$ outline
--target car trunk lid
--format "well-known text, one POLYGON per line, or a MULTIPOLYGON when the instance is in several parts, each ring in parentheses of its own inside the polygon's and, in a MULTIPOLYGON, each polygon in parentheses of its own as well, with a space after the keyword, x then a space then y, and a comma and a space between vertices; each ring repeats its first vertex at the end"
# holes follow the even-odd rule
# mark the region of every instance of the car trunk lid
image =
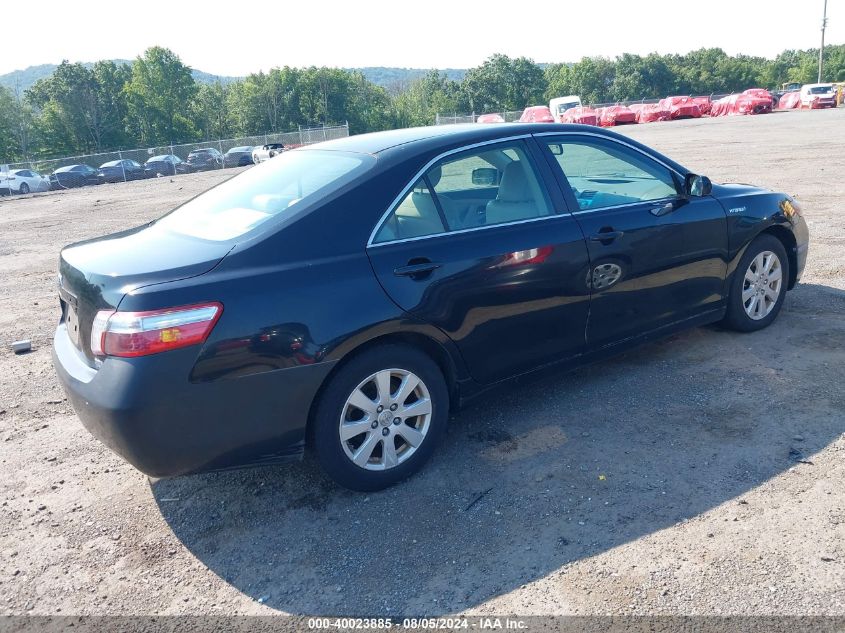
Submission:
POLYGON ((58 283, 63 322, 67 325, 69 338, 93 366, 94 360, 90 343, 91 326, 98 310, 116 310, 126 294, 140 287, 202 275, 215 267, 233 247, 232 243, 207 241, 181 235, 151 225, 67 246, 60 253, 58 283))

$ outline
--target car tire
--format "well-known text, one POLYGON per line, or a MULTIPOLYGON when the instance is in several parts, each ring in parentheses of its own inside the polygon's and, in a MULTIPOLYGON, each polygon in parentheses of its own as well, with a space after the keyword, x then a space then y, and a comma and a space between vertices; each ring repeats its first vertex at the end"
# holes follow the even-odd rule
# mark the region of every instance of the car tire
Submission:
POLYGON ((332 377, 320 397, 314 413, 311 439, 318 461, 326 473, 341 486, 358 491, 374 491, 389 487, 413 474, 429 459, 447 429, 449 411, 449 393, 443 374, 438 366, 430 357, 413 347, 396 344, 385 344, 368 350, 353 358, 332 377))
POLYGON ((25 183, 21 183, 21 185, 19 189, 19 193, 23 195, 30 193, 30 189, 27 183, 23 182, 25 183))
POLYGON ((731 329, 743 332, 751 332, 765 328, 774 321, 781 309, 785 298, 790 273, 787 253, 781 241, 769 234, 762 234, 753 240, 740 260, 732 278, 724 324, 731 329))

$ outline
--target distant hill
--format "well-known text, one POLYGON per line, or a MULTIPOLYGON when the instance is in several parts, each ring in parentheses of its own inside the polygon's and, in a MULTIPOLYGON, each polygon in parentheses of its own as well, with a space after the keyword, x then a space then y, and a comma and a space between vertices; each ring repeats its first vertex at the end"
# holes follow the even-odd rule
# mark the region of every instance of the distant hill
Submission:
MULTIPOLYGON (((431 69, 398 68, 394 67, 365 67, 363 68, 351 68, 346 70, 356 71, 360 71, 368 81, 380 86, 387 87, 408 83, 427 74, 431 69)), ((439 72, 446 75, 448 79, 459 81, 463 79, 468 69, 450 69, 440 69, 439 72)))
MULTIPOLYGON (((22 92, 29 88, 38 80, 50 76, 58 66, 57 64, 44 64, 35 66, 31 66, 23 70, 17 70, 0 76, 0 85, 13 90, 17 87, 22 92)), ((219 76, 199 70, 192 70, 192 75, 197 82, 204 83, 212 83, 218 81, 225 83, 236 81, 238 77, 219 76)), ((113 59, 114 64, 131 64, 133 60, 113 59)), ((94 66, 94 62, 86 62, 82 65, 89 68, 94 66)))
MULTIPOLYGON (((346 69, 360 71, 370 81, 378 85, 388 88, 406 84, 426 74, 430 70, 422 69, 383 67, 366 67, 355 69, 346 69)), ((11 72, 0 76, 0 85, 12 90, 16 88, 22 92, 32 86, 35 82, 52 74, 57 69, 57 64, 43 64, 11 72)), ((239 77, 224 76, 216 75, 199 70, 192 70, 195 81, 202 83, 211 83, 219 81, 225 83, 236 81, 239 77)), ((466 73, 466 69, 446 69, 441 71, 450 79, 461 80, 466 73)), ((115 64, 131 64, 131 60, 114 59, 115 64)), ((92 67, 94 63, 89 62, 82 64, 87 67, 92 67)))

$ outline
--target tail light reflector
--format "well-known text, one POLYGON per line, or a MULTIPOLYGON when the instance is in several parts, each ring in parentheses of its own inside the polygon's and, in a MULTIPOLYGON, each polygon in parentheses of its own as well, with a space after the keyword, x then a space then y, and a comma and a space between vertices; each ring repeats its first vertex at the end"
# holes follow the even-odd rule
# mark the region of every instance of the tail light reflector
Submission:
POLYGON ((157 310, 136 312, 102 311, 98 312, 92 324, 91 337, 91 349, 94 356, 134 357, 148 355, 203 343, 207 338, 222 313, 223 305, 216 302, 207 303, 157 310))

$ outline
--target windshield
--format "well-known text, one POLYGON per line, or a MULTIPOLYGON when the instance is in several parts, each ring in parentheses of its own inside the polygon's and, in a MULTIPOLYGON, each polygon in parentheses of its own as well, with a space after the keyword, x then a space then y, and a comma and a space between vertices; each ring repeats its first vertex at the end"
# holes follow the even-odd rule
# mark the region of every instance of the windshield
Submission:
POLYGON ((286 152, 275 159, 261 164, 225 182, 188 202, 161 219, 157 224, 172 231, 186 235, 214 241, 230 240, 241 236, 274 217, 283 215, 291 206, 335 191, 368 169, 376 160, 368 155, 331 151, 307 150, 286 152))
POLYGON ((559 115, 570 109, 579 106, 578 102, 569 102, 565 103, 558 104, 557 109, 559 115))
POLYGON ((832 91, 832 86, 818 86, 809 89, 810 94, 824 94, 832 91))

